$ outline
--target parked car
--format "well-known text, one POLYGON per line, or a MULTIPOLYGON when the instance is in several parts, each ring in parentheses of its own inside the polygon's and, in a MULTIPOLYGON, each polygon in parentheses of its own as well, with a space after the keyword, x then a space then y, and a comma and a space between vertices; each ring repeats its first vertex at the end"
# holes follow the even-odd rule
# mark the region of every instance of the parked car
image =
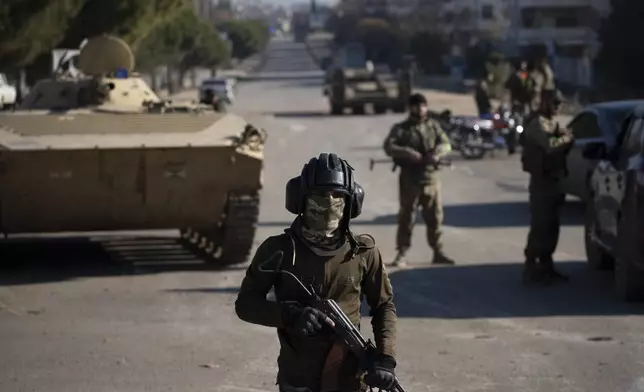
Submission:
POLYGON ((563 182, 564 193, 587 200, 589 195, 588 188, 588 178, 597 164, 596 160, 583 159, 582 152, 585 146, 590 143, 603 143, 608 150, 615 146, 617 136, 620 131, 620 126, 629 114, 639 105, 644 104, 644 100, 635 100, 631 101, 616 101, 593 104, 586 107, 574 117, 567 127, 571 130, 575 138, 574 145, 567 158, 568 170, 568 175, 563 182))
POLYGON ((16 105, 17 93, 15 86, 10 85, 5 75, 5 74, 0 73, 0 109, 12 109, 16 105))
POLYGON ((206 102, 208 94, 207 95, 208 90, 222 98, 226 100, 228 104, 232 104, 234 102, 235 96, 234 98, 235 85, 234 81, 227 78, 218 77, 214 78, 210 78, 203 81, 199 89, 199 102, 207 104, 210 104, 210 102, 206 102))
POLYGON ((614 278, 617 293, 623 300, 644 300, 644 103, 635 109, 626 119, 614 146, 609 148, 601 141, 587 143, 583 151, 583 156, 589 161, 598 161, 588 182, 590 197, 586 205, 585 236, 586 251, 589 264, 597 270, 615 266, 614 278))

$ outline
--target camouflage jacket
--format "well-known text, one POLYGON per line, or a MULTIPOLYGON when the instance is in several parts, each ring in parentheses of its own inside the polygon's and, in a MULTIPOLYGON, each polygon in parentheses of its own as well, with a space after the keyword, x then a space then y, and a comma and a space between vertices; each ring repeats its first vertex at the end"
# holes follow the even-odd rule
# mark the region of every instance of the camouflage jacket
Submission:
POLYGON ((386 154, 391 157, 401 169, 401 180, 419 184, 428 184, 436 181, 436 166, 425 161, 418 163, 412 161, 415 151, 425 157, 431 153, 439 157, 443 157, 451 151, 451 146, 449 138, 438 122, 432 119, 420 123, 409 119, 394 125, 386 139, 383 147, 386 154))
POLYGON ((396 326, 397 319, 391 284, 373 237, 366 235, 357 236, 360 247, 355 256, 348 241, 330 256, 320 256, 311 251, 298 237, 287 230, 286 234, 270 237, 259 246, 243 281, 235 304, 236 312, 241 319, 252 323, 276 328, 281 347, 278 362, 278 383, 310 388, 314 391, 329 390, 356 390, 360 387, 359 366, 357 359, 339 344, 328 337, 304 337, 290 332, 282 318, 283 309, 280 303, 267 300, 266 295, 274 286, 277 301, 302 300, 302 290, 294 280, 285 275, 277 275, 258 271, 258 266, 279 250, 285 252, 280 268, 296 275, 305 284, 311 284, 321 295, 335 300, 353 323, 359 328, 361 319, 360 308, 363 294, 371 310, 371 322, 378 352, 395 358, 396 326), (334 356, 335 366, 330 366, 328 359, 334 356))
POLYGON ((542 176, 556 178, 564 177, 567 173, 566 158, 573 141, 573 136, 566 130, 560 128, 558 123, 555 119, 545 117, 540 115, 533 118, 526 127, 525 132, 525 142, 522 159, 523 166, 524 170, 536 176, 542 176))

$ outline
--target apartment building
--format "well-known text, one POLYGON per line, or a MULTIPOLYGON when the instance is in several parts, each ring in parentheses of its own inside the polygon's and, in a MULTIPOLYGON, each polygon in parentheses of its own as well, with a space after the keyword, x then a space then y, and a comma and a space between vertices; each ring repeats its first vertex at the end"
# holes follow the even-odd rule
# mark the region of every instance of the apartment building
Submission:
POLYGON ((509 40, 514 44, 515 52, 522 53, 532 46, 539 45, 545 45, 556 73, 561 81, 575 85, 589 87, 593 81, 592 63, 599 50, 598 33, 602 18, 606 17, 610 12, 610 0, 512 0, 510 15, 512 22, 512 27, 509 33, 509 40))
POLYGON ((457 39, 462 37, 474 39, 481 38, 500 40, 504 39, 507 32, 510 27, 511 21, 508 15, 508 2, 512 0, 443 0, 439 10, 445 31, 455 35, 457 39))

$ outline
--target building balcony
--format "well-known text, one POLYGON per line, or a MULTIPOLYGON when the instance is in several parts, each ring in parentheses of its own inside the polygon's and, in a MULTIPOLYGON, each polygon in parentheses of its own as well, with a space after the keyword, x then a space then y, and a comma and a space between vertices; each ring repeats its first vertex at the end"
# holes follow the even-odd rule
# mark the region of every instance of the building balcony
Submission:
POLYGON ((597 35, 595 32, 588 28, 581 27, 571 28, 562 28, 551 27, 547 28, 523 28, 518 30, 518 35, 517 37, 520 45, 539 44, 539 43, 554 42, 558 44, 565 44, 565 45, 590 43, 596 41, 597 35))

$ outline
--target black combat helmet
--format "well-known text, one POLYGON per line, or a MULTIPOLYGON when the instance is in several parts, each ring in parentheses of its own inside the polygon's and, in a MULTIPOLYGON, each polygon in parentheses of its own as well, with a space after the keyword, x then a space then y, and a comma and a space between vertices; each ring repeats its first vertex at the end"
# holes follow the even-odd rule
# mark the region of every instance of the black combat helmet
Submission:
POLYGON ((305 197, 317 191, 337 191, 346 194, 347 208, 344 213, 350 220, 360 215, 364 198, 364 189, 354 180, 352 167, 344 160, 332 153, 321 153, 318 158, 313 158, 304 166, 300 175, 289 180, 286 186, 286 209, 293 214, 299 214, 303 212, 305 197))
POLYGON ((424 95, 423 95, 419 93, 414 93, 416 94, 412 94, 409 98, 408 104, 410 107, 412 106, 427 105, 428 103, 424 95))

